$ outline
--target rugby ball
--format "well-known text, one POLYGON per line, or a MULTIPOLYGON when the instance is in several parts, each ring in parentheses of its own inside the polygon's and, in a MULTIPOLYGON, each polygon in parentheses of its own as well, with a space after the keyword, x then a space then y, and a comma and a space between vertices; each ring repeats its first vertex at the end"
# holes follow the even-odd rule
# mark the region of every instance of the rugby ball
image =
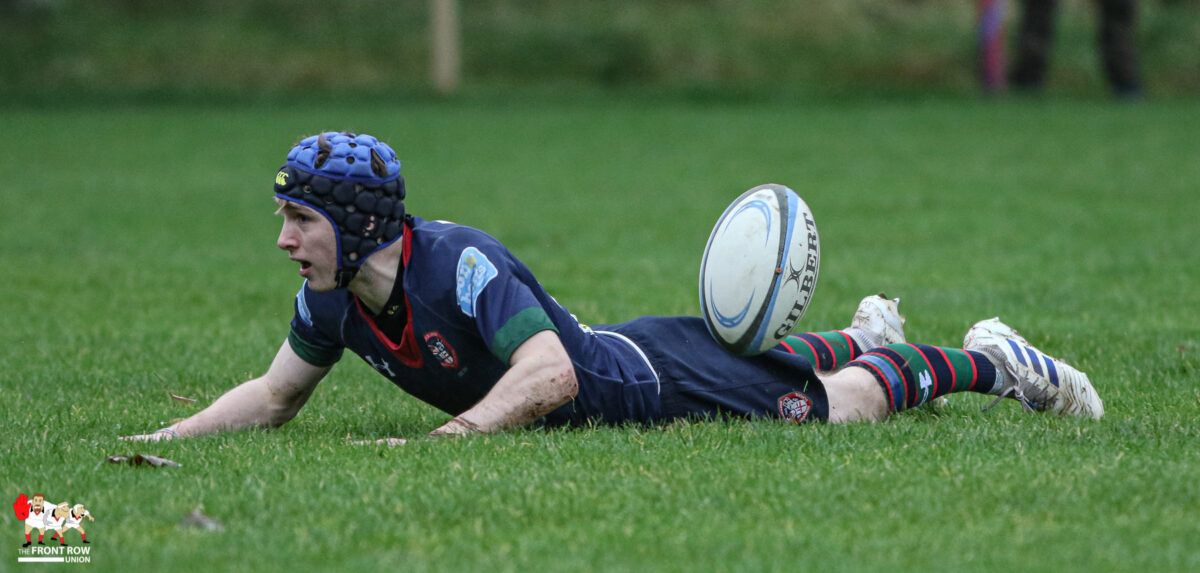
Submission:
POLYGON ((748 190, 727 207, 715 224, 704 250, 699 277, 700 299, 703 317, 712 336, 731 352, 746 356, 760 354, 775 346, 790 334, 809 306, 817 282, 820 259, 819 237, 814 218, 807 204, 790 188, 776 184, 764 184, 748 190))

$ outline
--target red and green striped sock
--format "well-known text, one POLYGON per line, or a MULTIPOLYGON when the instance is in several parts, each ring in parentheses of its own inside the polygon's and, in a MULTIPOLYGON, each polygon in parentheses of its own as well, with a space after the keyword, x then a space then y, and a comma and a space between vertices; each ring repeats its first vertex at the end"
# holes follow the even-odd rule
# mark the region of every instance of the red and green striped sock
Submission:
POLYGON ((793 354, 805 356, 817 371, 833 371, 845 365, 862 354, 862 348, 844 331, 837 331, 805 333, 787 336, 779 345, 793 354))
POLYGON ((895 412, 916 407, 937 397, 952 393, 967 391, 983 393, 994 393, 999 390, 1000 379, 993 363, 982 353, 970 350, 911 344, 892 344, 875 348, 846 365, 865 369, 873 375, 882 387, 889 403, 889 411, 895 412))

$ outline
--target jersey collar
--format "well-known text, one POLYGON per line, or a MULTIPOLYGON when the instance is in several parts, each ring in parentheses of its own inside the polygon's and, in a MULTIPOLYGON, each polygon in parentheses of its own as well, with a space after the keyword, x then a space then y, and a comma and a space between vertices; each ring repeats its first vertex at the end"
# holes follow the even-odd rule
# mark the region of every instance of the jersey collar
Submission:
MULTIPOLYGON (((405 224, 403 229, 401 267, 397 273, 396 284, 393 288, 393 298, 397 291, 401 292, 406 315, 406 322, 398 343, 389 338, 379 327, 376 322, 362 306, 360 301, 355 294, 354 298, 356 308, 359 314, 369 326, 377 338, 401 363, 410 368, 423 368, 423 358, 413 328, 412 309, 406 294, 403 290, 402 285, 411 255, 412 230, 409 225, 405 224)), ((393 302, 390 297, 388 303, 393 302)))

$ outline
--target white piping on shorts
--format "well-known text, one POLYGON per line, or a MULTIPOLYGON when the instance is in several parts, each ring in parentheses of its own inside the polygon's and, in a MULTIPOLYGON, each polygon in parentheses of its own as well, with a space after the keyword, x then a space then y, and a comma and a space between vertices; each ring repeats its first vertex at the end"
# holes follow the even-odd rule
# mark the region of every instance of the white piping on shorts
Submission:
POLYGON ((603 334, 611 336, 625 342, 634 349, 644 362, 654 377, 656 385, 656 392, 661 394, 661 383, 658 375, 647 356, 639 346, 627 337, 617 332, 600 330, 592 330, 598 334, 603 334))

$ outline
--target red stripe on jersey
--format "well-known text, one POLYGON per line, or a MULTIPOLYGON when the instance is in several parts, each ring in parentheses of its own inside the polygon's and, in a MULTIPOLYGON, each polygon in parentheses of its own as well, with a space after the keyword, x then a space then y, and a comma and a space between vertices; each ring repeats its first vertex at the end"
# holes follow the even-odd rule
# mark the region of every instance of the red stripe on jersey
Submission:
MULTIPOLYGON (((356 307, 360 315, 368 324, 376 336, 401 363, 410 368, 423 368, 423 358, 413 329, 412 310, 406 293, 404 296, 407 319, 405 327, 399 344, 392 341, 380 330, 369 314, 364 311, 357 296, 354 296, 356 307)), ((406 224, 403 228, 402 251, 402 260, 407 269, 411 253, 411 243, 412 237, 410 227, 406 224)), ((403 276, 398 276, 395 280, 403 280, 403 276)))

